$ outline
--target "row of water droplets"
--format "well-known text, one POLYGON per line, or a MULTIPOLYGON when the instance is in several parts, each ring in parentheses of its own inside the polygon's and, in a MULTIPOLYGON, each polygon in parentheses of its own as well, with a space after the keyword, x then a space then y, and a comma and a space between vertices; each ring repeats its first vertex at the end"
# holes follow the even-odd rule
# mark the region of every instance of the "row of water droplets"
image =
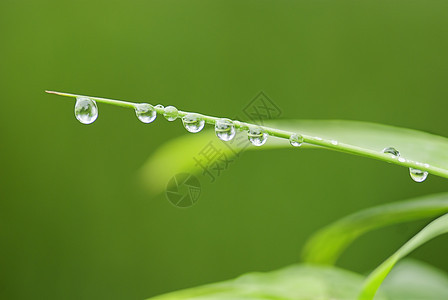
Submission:
MULTIPOLYGON (((163 112, 164 117, 169 121, 174 121, 178 118, 179 112, 177 108, 173 106, 169 106, 165 107, 159 104, 154 107, 147 103, 134 104, 135 113, 138 119, 144 123, 151 123, 157 118, 157 110, 163 112)), ((98 109, 95 101, 88 97, 77 97, 75 107, 75 116, 82 124, 91 124, 98 118, 98 109)), ((215 120, 215 133, 222 141, 229 141, 233 139, 236 133, 234 121, 224 118, 215 120)), ((189 113, 182 117, 183 124, 187 131, 194 133, 200 132, 205 127, 205 121, 200 114, 189 113)), ((249 141, 255 146, 261 146, 265 144, 267 140, 268 134, 262 127, 254 125, 250 125, 247 132, 249 141)), ((428 172, 413 168, 409 168, 410 175, 413 180, 417 182, 422 182, 428 177, 428 172)), ((392 147, 387 147, 382 152, 390 154, 400 162, 404 162, 407 160, 400 156, 400 152, 392 147)), ((289 139, 290 144, 295 147, 300 147, 304 141, 302 136, 298 134, 292 134, 289 139)), ((333 140, 329 142, 333 145, 338 145, 337 141, 333 140)), ((428 167, 427 163, 421 166, 428 167)), ((317 141, 323 139, 316 137, 317 141)))
MULTIPOLYGON (((411 168, 410 166, 409 171, 410 175, 412 179, 416 182, 424 182, 428 175, 428 171, 423 171, 419 169, 411 168)), ((402 157, 401 156, 399 151, 393 147, 388 147, 384 149, 383 148, 383 153, 387 153, 392 154, 392 156, 396 158, 400 162, 406 162, 406 159, 402 157)), ((429 166, 428 164, 422 164, 422 166, 426 167, 430 167, 429 166)))
MULTIPOLYGON (((134 105, 135 112, 138 119, 144 123, 151 123, 157 118, 157 110, 163 112, 164 117, 169 121, 175 121, 178 117, 179 112, 177 108, 173 106, 169 106, 165 107, 159 104, 160 105, 153 106, 147 103, 140 103, 134 105)), ((83 97, 81 96, 76 98, 75 111, 76 118, 83 124, 91 124, 98 118, 98 110, 96 102, 92 99, 88 97, 83 97)), ((235 136, 236 132, 234 123, 231 119, 222 118, 215 121, 215 133, 222 141, 231 141, 235 136)), ((194 133, 200 132, 205 127, 205 121, 199 114, 189 113, 182 117, 183 124, 187 131, 194 133)), ((263 146, 267 140, 268 135, 261 126, 250 126, 247 132, 249 141, 255 146, 263 146)), ((303 142, 303 137, 298 134, 292 134, 289 140, 291 145, 295 147, 301 146, 303 142)))

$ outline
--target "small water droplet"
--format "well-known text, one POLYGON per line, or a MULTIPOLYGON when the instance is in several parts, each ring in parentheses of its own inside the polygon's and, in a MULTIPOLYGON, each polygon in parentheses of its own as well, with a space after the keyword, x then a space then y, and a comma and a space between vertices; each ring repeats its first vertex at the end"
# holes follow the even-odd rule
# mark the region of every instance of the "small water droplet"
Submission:
POLYGON ((248 131, 248 138, 251 143, 255 146, 261 146, 266 143, 267 137, 267 133, 265 133, 261 127, 250 127, 248 131))
POLYGON ((333 145, 338 145, 338 141, 334 140, 332 140, 329 142, 333 145))
POLYGON ((184 126, 187 130, 188 131, 192 133, 196 133, 200 131, 204 128, 205 124, 205 120, 200 117, 200 115, 196 114, 186 114, 182 119, 182 120, 184 126))
POLYGON ((323 139, 319 137, 315 137, 316 140, 320 141, 324 140, 323 139))
POLYGON ((384 151, 381 152, 386 153, 387 153, 391 154, 395 156, 400 156, 400 152, 393 147, 388 147, 382 150, 384 151))
POLYGON ((87 97, 77 97, 76 99, 75 110, 75 116, 77 120, 84 124, 90 124, 94 122, 97 118, 98 116, 98 109, 95 101, 87 97))
POLYGON ((156 110, 157 109, 161 109, 159 110, 164 109, 164 106, 160 104, 159 104, 155 105, 156 110))
POLYGON ((145 123, 149 123, 153 122, 156 118, 157 114, 153 106, 149 104, 145 103, 140 103, 142 104, 136 104, 135 107, 135 111, 136 115, 141 122, 145 123))
POLYGON ((420 170, 419 169, 409 168, 411 178, 416 182, 423 182, 427 177, 429 172, 420 170))
POLYGON ((228 119, 217 119, 215 123, 215 132, 218 138, 219 138, 223 141, 229 141, 233 139, 236 133, 235 128, 235 127, 232 121, 228 119))
POLYGON ((405 158, 399 157, 398 160, 400 162, 404 162, 407 160, 405 158))
POLYGON ((168 106, 164 108, 164 117, 169 121, 173 121, 177 119, 178 115, 178 111, 176 107, 172 106, 168 106))
POLYGON ((242 131, 242 127, 241 129, 242 125, 242 123, 240 121, 236 120, 234 121, 233 122, 233 123, 236 128, 237 126, 239 130, 242 131))
POLYGON ((303 141, 303 137, 301 135, 297 134, 292 134, 289 139, 291 145, 295 147, 300 147, 302 145, 303 141))

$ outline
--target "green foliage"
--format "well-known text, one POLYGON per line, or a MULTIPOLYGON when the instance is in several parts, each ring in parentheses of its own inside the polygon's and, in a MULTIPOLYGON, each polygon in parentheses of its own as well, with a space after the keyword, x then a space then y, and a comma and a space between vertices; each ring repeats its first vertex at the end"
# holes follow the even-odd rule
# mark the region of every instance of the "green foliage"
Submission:
MULTIPOLYGON (((270 126, 321 137, 327 140, 336 140, 340 143, 351 145, 361 150, 360 155, 381 159, 381 157, 369 155, 371 151, 380 153, 385 147, 392 146, 399 150, 402 156, 418 162, 428 164, 440 170, 439 174, 446 177, 445 173, 448 168, 448 139, 418 131, 376 124, 350 121, 288 121, 280 120, 269 122, 270 126)), ((448 212, 448 194, 439 194, 382 206, 365 210, 347 217, 322 230, 309 241, 304 250, 304 259, 308 262, 324 264, 333 263, 341 252, 357 237, 370 230, 398 223, 436 216, 448 212)), ((166 179, 179 172, 201 172, 190 159, 215 137, 212 131, 201 135, 183 136, 173 140, 162 146, 146 163, 144 174, 152 190, 161 190, 166 179)), ((318 298, 327 299, 339 297, 336 290, 330 290, 330 295, 324 295, 314 294, 308 295, 308 290, 297 284, 293 290, 283 287, 284 282, 269 281, 269 274, 264 279, 256 280, 258 286, 251 289, 256 294, 246 294, 245 288, 239 290, 239 280, 218 284, 219 293, 210 292, 209 287, 189 290, 169 297, 191 299, 204 299, 208 297, 215 299, 223 299, 237 297, 255 299, 299 299, 318 298), (272 294, 263 291, 271 284, 275 287, 280 287, 282 293, 272 294), (201 296, 194 296, 197 291, 201 296), (283 294, 290 293, 291 297, 283 294), (303 298, 296 298, 298 294, 303 298)), ((448 230, 447 215, 432 223, 381 265, 367 280, 364 288, 360 295, 360 299, 372 299, 380 285, 397 261, 428 240, 448 230)), ((287 142, 279 140, 270 140, 264 148, 248 147, 249 150, 269 149, 283 147, 291 147, 287 142)), ((349 289, 341 283, 342 290, 354 293, 344 295, 339 299, 354 299, 359 289, 349 289)), ((230 156, 233 152, 227 147, 221 145, 220 150, 230 156)), ((400 297, 400 292, 395 292, 393 299, 400 297)), ((339 151, 353 153, 342 148, 334 149, 339 151)), ((306 145, 302 148, 313 148, 313 145, 306 145)), ((302 281, 299 276, 291 280, 302 281)), ((338 278, 345 278, 343 274, 339 274, 338 278)), ((436 294, 442 300, 443 294, 436 294)), ((239 148, 248 146, 244 144, 239 148)), ((303 267, 296 266, 299 270, 303 267)), ((419 276, 417 271, 414 276, 419 276)), ((312 273, 308 268, 307 272, 312 273)))
POLYGON ((303 264, 290 266, 279 270, 266 273, 249 273, 232 280, 222 282, 189 289, 152 298, 150 299, 157 300, 192 299, 196 300, 215 299, 217 300, 246 299, 254 300, 257 299, 281 300, 298 299, 354 299, 356 296, 363 281, 363 276, 352 272, 333 267, 306 265, 303 264))
MULTIPOLYGON (((243 131, 248 131, 249 140, 254 127, 261 136, 268 134, 275 138, 262 148, 248 147, 247 140, 243 143, 229 142, 219 150, 228 157, 247 149, 267 149, 283 147, 290 147, 289 138, 297 133, 306 144, 303 148, 312 147, 324 148, 372 158, 423 171, 448 178, 448 139, 419 131, 363 122, 326 120, 315 121, 307 120, 278 120, 259 125, 233 120, 230 125, 241 132, 233 140, 240 140, 243 131), (393 153, 384 153, 383 149, 391 147, 393 153)), ((448 232, 448 213, 432 222, 410 240, 370 274, 365 281, 361 290, 362 276, 350 273, 330 266, 308 265, 297 265, 274 272, 249 274, 229 281, 186 290, 154 298, 155 299, 292 299, 353 299, 368 300, 373 299, 378 289, 397 262, 418 247, 435 237, 448 232)), ((320 264, 333 264, 340 253, 358 236, 373 229, 396 223, 435 216, 448 211, 448 194, 441 194, 373 208, 351 215, 323 229, 305 246, 304 253, 305 261, 320 264)), ((197 173, 201 171, 193 158, 198 153, 207 145, 213 142, 214 132, 209 131, 203 135, 181 137, 161 147, 149 160, 146 164, 144 173, 152 190, 160 193, 169 178, 181 172, 193 172, 197 173)), ((173 107, 155 107, 146 103, 147 113, 167 115, 169 110, 169 122, 181 118, 184 122, 192 113, 179 110, 173 107)), ((91 104, 96 107, 94 100, 108 104, 135 109, 139 107, 137 103, 94 97, 90 97, 91 104)), ((203 123, 194 132, 200 131, 205 123, 215 125, 219 118, 194 113, 194 121, 203 123)), ((76 98, 85 96, 56 92, 49 93, 76 98)), ((264 140, 256 146, 264 145, 264 140)), ((446 290, 440 289, 442 295, 446 290)))
MULTIPOLYGON (((346 271, 333 266, 320 265, 315 263, 331 263, 344 248, 355 238, 369 230, 392 224, 438 215, 448 210, 448 194, 439 194, 381 206, 365 210, 342 219, 324 229, 312 238, 305 249, 305 259, 314 263, 291 266, 280 270, 267 273, 252 273, 244 275, 236 279, 185 290, 151 298, 155 300, 174 299, 280 299, 284 300, 303 299, 356 299, 365 300, 372 299, 383 281, 398 261, 415 249, 431 239, 448 231, 448 213, 432 222, 415 236, 382 264, 366 279, 361 275, 346 271)), ((412 294, 415 299, 445 299, 448 295, 448 276, 440 271, 417 262, 408 262, 393 275, 393 279, 375 299, 406 299, 410 294, 408 284, 418 282, 412 290, 412 294)))
POLYGON ((399 223, 437 216, 448 212, 448 193, 431 195, 405 201, 383 205, 377 207, 366 209, 348 216, 322 229, 312 236, 303 249, 303 258, 305 262, 323 264, 333 264, 344 249, 358 237, 366 232, 383 227, 399 223))
POLYGON ((432 222, 428 225, 398 250, 390 257, 372 272, 367 279, 359 299, 364 300, 374 299, 373 298, 377 290, 383 281, 398 261, 420 246, 432 239, 440 235, 448 232, 448 214, 446 214, 432 222))
MULTIPOLYGON (((174 292, 150 298, 152 300, 174 300, 178 299, 203 300, 209 299, 222 300, 239 299, 262 300, 301 300, 322 299, 345 300, 356 299, 365 276, 335 267, 304 264, 298 264, 267 273, 248 273, 235 279, 174 292)), ((379 300, 398 300, 421 299, 441 300, 448 298, 448 275, 424 263, 412 260, 405 260, 392 271, 390 279, 374 299, 379 300)))
POLYGON ((397 264, 380 288, 378 293, 387 294, 388 299, 398 300, 421 299, 448 299, 448 274, 420 261, 414 260, 407 258, 397 264))
MULTIPOLYGON (((278 120, 266 122, 266 125, 281 129, 320 137, 327 141, 336 140, 340 144, 335 146, 328 143, 331 147, 325 148, 364 156, 398 164, 397 159, 393 159, 389 155, 385 155, 381 152, 384 148, 392 146, 399 150, 403 158, 429 165, 430 175, 435 173, 448 178, 448 138, 414 130, 364 122, 335 120, 278 120), (355 153, 341 147, 341 143, 352 146, 350 149, 358 149, 359 151, 355 153)), ((212 130, 204 130, 205 132, 193 135, 186 135, 173 139, 162 145, 155 152, 147 161, 144 166, 143 173, 148 189, 156 193, 162 192, 168 180, 174 175, 181 172, 201 173, 201 170, 192 158, 200 152, 207 144, 211 142, 228 156, 232 156, 234 152, 219 141, 212 130)), ((245 143, 241 144, 233 143, 232 148, 237 150, 243 148, 250 150, 266 150, 276 148, 286 148, 296 151, 303 149, 315 149, 320 147, 304 143, 299 149, 292 148, 288 141, 276 138, 269 138, 264 146, 260 147, 249 146, 245 143)), ((241 139, 246 140, 245 133, 239 133, 241 139)), ((403 166, 410 167, 405 162, 403 166)))

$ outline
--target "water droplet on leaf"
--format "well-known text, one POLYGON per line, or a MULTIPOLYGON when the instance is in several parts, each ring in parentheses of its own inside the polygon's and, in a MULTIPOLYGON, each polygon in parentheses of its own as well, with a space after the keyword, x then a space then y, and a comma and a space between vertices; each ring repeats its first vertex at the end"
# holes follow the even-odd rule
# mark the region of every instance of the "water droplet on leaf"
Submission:
POLYGON ((172 106, 168 106, 164 108, 164 117, 169 121, 173 121, 177 119, 178 115, 178 111, 176 107, 172 106))
POLYGON ((331 144, 336 146, 337 144, 338 146, 338 141, 334 140, 331 140, 330 142, 331 144))
POLYGON ((157 114, 153 106, 149 104, 145 103, 140 103, 142 104, 136 104, 135 107, 135 111, 136 115, 141 122, 145 123, 149 123, 153 122, 156 118, 157 114))
POLYGON ((261 146, 266 143, 267 137, 267 133, 265 133, 261 127, 250 127, 248 133, 248 138, 251 143, 255 146, 261 146))
POLYGON ((215 123, 215 132, 218 137, 219 138, 224 141, 229 141, 233 139, 236 133, 234 125, 232 121, 228 119, 217 119, 215 123))
POLYGON ((164 106, 160 104, 156 104, 158 105, 155 105, 155 109, 162 109, 160 110, 164 109, 164 106))
POLYGON ((394 148, 392 147, 388 147, 382 150, 384 151, 382 151, 383 153, 387 153, 391 154, 395 156, 400 156, 400 152, 394 148))
POLYGON ((303 141, 303 137, 301 135, 297 134, 292 134, 289 139, 291 145, 295 147, 300 147, 302 145, 303 141))
POLYGON ((194 114, 186 114, 182 119, 183 124, 184 126, 187 130, 188 131, 192 133, 196 133, 200 131, 204 128, 205 122, 206 121, 199 116, 200 115, 194 114))
POLYGON ((420 170, 419 169, 409 168, 410 175, 412 179, 416 182, 423 182, 427 177, 429 172, 420 170))
POLYGON ((97 118, 98 116, 98 109, 95 101, 87 97, 77 97, 76 99, 75 110, 75 116, 81 123, 86 124, 90 124, 94 122, 97 118))

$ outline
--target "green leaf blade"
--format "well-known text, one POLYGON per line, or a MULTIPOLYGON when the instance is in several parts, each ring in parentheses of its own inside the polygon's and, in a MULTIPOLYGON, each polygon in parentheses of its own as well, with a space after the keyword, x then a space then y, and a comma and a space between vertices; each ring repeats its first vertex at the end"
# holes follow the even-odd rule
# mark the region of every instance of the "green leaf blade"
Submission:
POLYGON ((334 267, 306 265, 303 264, 290 266, 279 270, 263 273, 259 272, 246 274, 231 280, 188 289, 157 296, 150 300, 172 300, 177 299, 204 300, 208 299, 221 300, 239 299, 264 300, 274 300, 337 299, 355 299, 363 280, 363 276, 355 273, 334 267))
MULTIPOLYGON (((312 139, 315 145, 305 144, 300 148, 324 148, 375 159, 407 167, 411 167, 427 171, 431 174, 448 178, 448 139, 443 137, 415 130, 365 122, 334 120, 278 120, 266 122, 267 126, 278 128, 285 132, 293 132, 305 135, 312 139), (382 153, 383 148, 394 147, 400 152, 405 161, 401 161, 389 154, 382 153)), ((217 138, 212 130, 204 130, 204 132, 193 134, 188 134, 172 140, 163 145, 152 154, 143 167, 142 172, 144 181, 150 191, 154 193, 162 192, 166 184, 171 177, 181 172, 186 172, 199 174, 204 171, 197 164, 194 159, 210 142, 224 153, 230 157, 239 151, 254 150, 264 150, 276 148, 293 148, 287 140, 269 136, 267 144, 258 148, 248 144, 246 135, 243 131, 237 134, 238 142, 230 142, 224 143, 217 138)))
POLYGON ((323 264, 333 264, 339 256, 356 238, 365 233, 372 230, 395 224, 432 217, 439 216, 448 212, 448 193, 441 193, 399 202, 382 205, 375 207, 366 209, 343 218, 325 227, 312 236, 305 245, 303 250, 302 257, 305 262, 323 264))
POLYGON ((364 286, 359 296, 358 300, 368 300, 373 299, 377 291, 381 284, 397 262, 411 252, 435 237, 443 234, 448 233, 448 214, 446 214, 433 221, 406 243, 391 256, 379 266, 369 275, 364 284, 364 286))

